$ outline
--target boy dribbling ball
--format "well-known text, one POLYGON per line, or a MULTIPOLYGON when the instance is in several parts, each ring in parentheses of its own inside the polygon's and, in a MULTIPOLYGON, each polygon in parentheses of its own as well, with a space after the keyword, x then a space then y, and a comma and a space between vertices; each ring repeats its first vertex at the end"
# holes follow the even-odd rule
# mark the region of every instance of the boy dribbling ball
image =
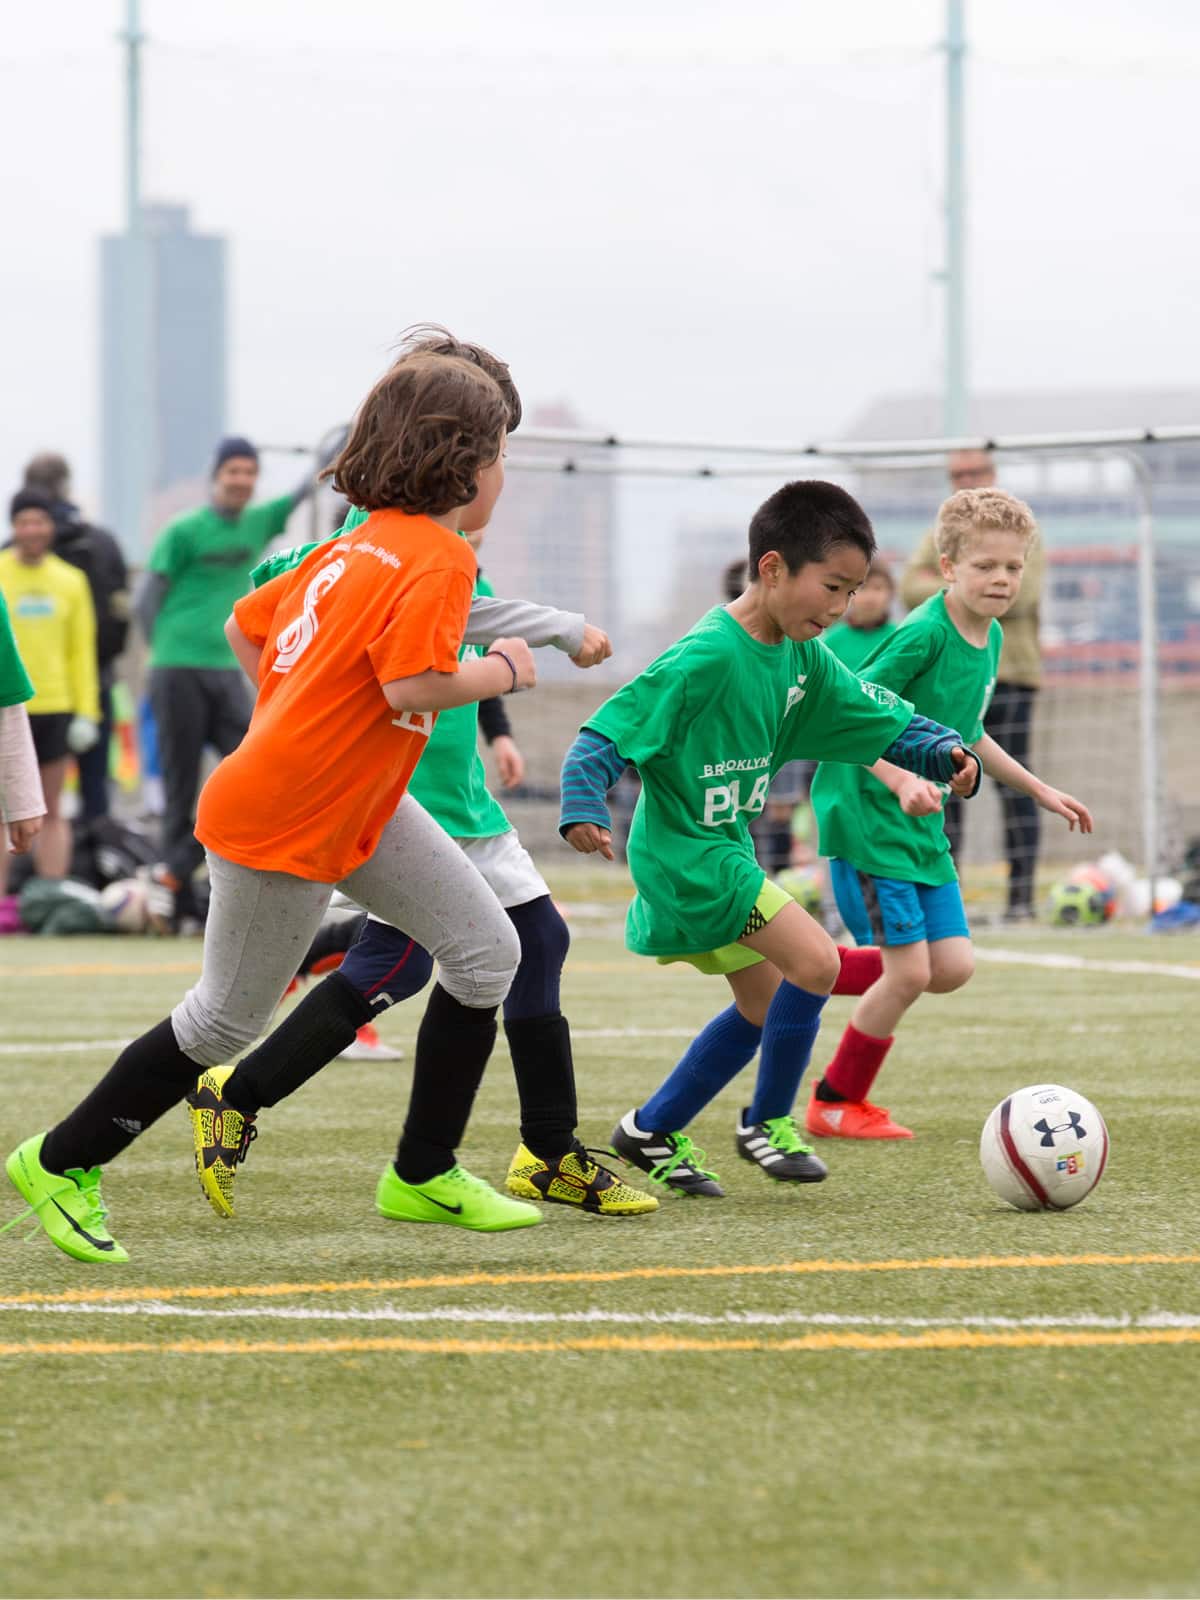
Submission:
MULTIPOLYGON (((943 824, 941 792, 933 785, 884 761, 868 768, 822 763, 811 790, 822 854, 831 857, 831 878, 840 914, 858 942, 882 947, 883 975, 860 999, 833 1058, 810 1098, 805 1127, 814 1136, 871 1139, 909 1138, 913 1134, 868 1098, 900 1019, 923 992, 947 993, 963 986, 973 973, 973 953, 958 879, 943 824)), ((948 719, 961 728, 985 772, 1088 833, 1093 820, 1085 805, 1034 776, 982 731, 994 687, 1002 640, 1000 621, 1017 596, 1028 550, 1038 531, 1030 508, 1006 492, 991 488, 956 492, 940 507, 935 538, 946 589, 916 607, 859 667, 863 675, 909 700, 925 716, 948 719)))

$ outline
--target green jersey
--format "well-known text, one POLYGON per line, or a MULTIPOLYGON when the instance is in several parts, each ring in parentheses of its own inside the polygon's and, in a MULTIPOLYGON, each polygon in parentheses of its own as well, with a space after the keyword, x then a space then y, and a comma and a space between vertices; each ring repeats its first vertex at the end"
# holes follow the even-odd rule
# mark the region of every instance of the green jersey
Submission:
POLYGON ((224 517, 209 505, 174 519, 158 536, 147 563, 148 570, 167 579, 167 589, 154 624, 150 666, 236 669, 236 663, 225 637, 224 626, 236 603, 248 590, 251 567, 266 546, 283 531, 296 501, 291 494, 248 507, 235 517, 224 517))
POLYGON ((844 664, 857 673, 868 656, 872 654, 882 642, 896 630, 897 624, 889 619, 872 628, 860 628, 848 622, 841 623, 825 636, 825 644, 844 664))
MULTIPOLYGON (((993 692, 1003 635, 999 623, 993 620, 985 647, 973 646, 962 636, 947 611, 941 591, 913 610, 864 662, 859 670, 876 682, 908 698, 919 713, 960 730, 967 745, 982 738, 983 720, 993 692)), ((931 885, 953 882, 956 874, 941 813, 915 818, 904 815, 894 794, 862 767, 821 765, 812 784, 811 801, 818 824, 821 854, 847 861, 861 871, 877 876, 931 885)))
MULTIPOLYGON (((491 837, 511 831, 512 824, 487 788, 486 773, 478 747, 478 706, 474 702, 438 713, 433 729, 407 790, 453 838, 491 837)), ((299 564, 317 545, 311 544, 271 556, 252 571, 255 587, 299 564)), ((365 522, 368 513, 351 507, 343 527, 328 537, 333 539, 365 522)), ((484 576, 477 578, 475 594, 492 595, 494 591, 484 576)), ((459 656, 484 653, 479 646, 464 646, 459 656)))
POLYGON ((4 596, 0 593, 0 709, 25 703, 34 697, 34 688, 21 659, 13 632, 4 596))
POLYGON ((643 785, 629 837, 628 857, 637 892, 627 917, 626 940, 631 950, 648 955, 703 953, 734 941, 742 935, 764 882, 749 831, 749 821, 764 809, 772 776, 787 762, 800 758, 854 762, 875 761, 910 723, 913 708, 888 690, 860 681, 817 640, 769 645, 753 638, 723 607, 717 607, 597 711, 585 725, 605 736, 640 773, 643 785))

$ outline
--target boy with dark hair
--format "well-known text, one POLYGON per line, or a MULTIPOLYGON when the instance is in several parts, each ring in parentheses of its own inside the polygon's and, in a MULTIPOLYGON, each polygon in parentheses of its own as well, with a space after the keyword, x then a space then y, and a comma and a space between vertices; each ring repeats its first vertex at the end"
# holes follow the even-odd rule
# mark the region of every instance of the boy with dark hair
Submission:
MULTIPOLYGON (((239 601, 225 629, 235 657, 260 688, 249 732, 206 783, 199 806, 198 835, 207 847, 212 894, 201 978, 171 1015, 129 1046, 92 1092, 51 1132, 26 1139, 7 1159, 7 1173, 58 1248, 79 1259, 98 1262, 128 1259, 105 1225, 99 1169, 186 1095, 201 1071, 229 1060, 260 1035, 311 941, 336 887, 389 922, 411 928, 438 958, 441 970, 418 1040, 408 1115, 395 1157, 380 1177, 375 1205, 387 1218, 495 1231, 537 1223, 538 1209, 502 1195, 458 1166, 455 1153, 496 1035, 495 1015, 518 965, 518 936, 478 871, 405 791, 438 711, 534 684, 532 655, 522 639, 499 639, 484 658, 459 662, 477 562, 458 530, 485 525, 502 487, 507 406, 497 384, 470 362, 420 354, 395 365, 367 396, 335 468, 337 482, 373 513, 362 526, 239 601)), ((209 1110, 208 1143, 225 1146, 218 1115, 209 1110)))
MULTIPOLYGON (((521 1107, 521 1141, 511 1163, 506 1187, 521 1198, 563 1203, 609 1218, 643 1214, 657 1209, 657 1201, 622 1182, 587 1151, 575 1134, 578 1117, 570 1032, 561 1010, 561 974, 569 943, 567 926, 537 868, 489 789, 477 746, 475 705, 447 710, 438 718, 409 790, 470 858, 498 897, 520 939, 521 959, 502 1011, 521 1107)), ((262 1107, 278 1104, 347 1047, 357 1028, 381 1010, 418 993, 429 979, 434 959, 408 932, 373 917, 364 920, 339 969, 304 997, 267 1039, 232 1069, 218 1068, 205 1075, 192 1101, 200 1184, 218 1214, 231 1215, 236 1166, 210 1139, 215 1112, 221 1114, 223 1144, 236 1150, 262 1107)), ((495 602, 518 612, 505 623, 533 645, 556 645, 581 667, 593 666, 611 654, 606 635, 577 615, 521 602, 495 602)), ((478 345, 458 341, 444 329, 425 326, 409 332, 406 351, 453 355, 472 361, 496 381, 507 402, 510 434, 521 420, 521 402, 506 364, 478 345)), ((273 556, 254 573, 256 580, 289 569, 308 552, 302 550, 273 556)), ((479 611, 479 595, 492 593, 480 574, 472 617, 479 611)), ((476 549, 485 531, 479 526, 465 536, 476 549)), ((338 538, 363 519, 354 511, 338 538)))
POLYGON ((706 1027, 652 1098, 622 1118, 613 1135, 613 1152, 674 1193, 715 1196, 724 1193, 683 1129, 763 1046, 754 1096, 739 1118, 735 1148, 773 1179, 818 1182, 827 1172, 799 1137, 791 1111, 826 1001, 839 975, 838 951, 824 929, 766 875, 756 862, 747 821, 762 810, 773 774, 786 762, 803 757, 862 763, 882 756, 971 794, 980 768, 956 732, 918 716, 896 695, 856 678, 819 643, 863 581, 876 548, 870 522, 853 498, 832 483, 797 482, 784 486, 757 511, 749 527, 749 586, 737 600, 713 611, 587 720, 563 763, 561 832, 575 850, 613 855, 604 795, 630 763, 641 772, 642 790, 629 840, 629 862, 637 893, 627 915, 626 942, 633 951, 727 977, 735 1001, 706 1027))

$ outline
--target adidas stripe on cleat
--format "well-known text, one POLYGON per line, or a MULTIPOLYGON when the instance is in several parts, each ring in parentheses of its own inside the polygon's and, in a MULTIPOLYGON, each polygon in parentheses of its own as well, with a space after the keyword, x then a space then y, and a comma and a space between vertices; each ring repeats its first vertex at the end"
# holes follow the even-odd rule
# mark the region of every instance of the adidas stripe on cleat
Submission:
POLYGON ((714 1174, 703 1167, 704 1153, 696 1148, 689 1137, 683 1133, 648 1131, 638 1128, 635 1108, 624 1116, 613 1131, 611 1151, 620 1159, 646 1173, 651 1181, 675 1194, 716 1198, 725 1196, 714 1174))
POLYGON ((92 1263, 126 1263, 129 1258, 124 1248, 111 1236, 106 1226, 107 1213, 100 1190, 100 1167, 87 1170, 72 1168, 62 1175, 51 1173, 41 1165, 40 1154, 45 1134, 38 1134, 26 1140, 8 1156, 5 1169, 11 1182, 25 1200, 29 1209, 0 1229, 4 1233, 33 1215, 57 1248, 77 1260, 92 1263))
POLYGON ((376 1208, 381 1215, 390 1220, 449 1225, 484 1232, 504 1231, 538 1224, 543 1219, 538 1208, 502 1194, 458 1165, 422 1184, 411 1184, 400 1178, 390 1161, 379 1178, 376 1193, 376 1208))
POLYGON ((566 1204, 599 1216, 630 1216, 650 1213, 658 1209, 658 1200, 624 1183, 609 1169, 592 1159, 593 1153, 577 1142, 557 1163, 551 1165, 534 1154, 523 1144, 519 1145, 510 1165, 505 1186, 509 1193, 523 1199, 566 1204))
POLYGON ((202 1191, 219 1217, 230 1218, 234 1215, 233 1192, 237 1166, 245 1162, 250 1145, 258 1135, 254 1117, 245 1115, 223 1098, 222 1089, 233 1070, 232 1066, 208 1068, 201 1076, 196 1087, 187 1097, 192 1128, 197 1173, 202 1191))
POLYGON ((769 1119, 757 1124, 747 1123, 748 1109, 743 1109, 736 1132, 735 1143, 738 1154, 744 1159, 755 1162, 770 1178, 786 1182, 813 1183, 823 1181, 828 1175, 827 1167, 800 1138, 794 1118, 790 1116, 769 1119))

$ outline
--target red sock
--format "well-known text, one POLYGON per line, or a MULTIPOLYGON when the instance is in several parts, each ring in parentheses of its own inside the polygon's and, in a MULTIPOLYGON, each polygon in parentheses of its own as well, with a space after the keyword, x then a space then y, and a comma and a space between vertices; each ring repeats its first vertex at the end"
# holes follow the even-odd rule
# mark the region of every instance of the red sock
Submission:
POLYGON ((824 1074, 824 1082, 845 1101, 864 1102, 893 1042, 893 1037, 880 1039, 861 1032, 848 1023, 833 1059, 824 1074))
POLYGON ((883 969, 881 951, 875 946, 852 948, 837 946, 841 966, 838 978, 832 991, 834 995, 861 996, 881 977, 883 969))

